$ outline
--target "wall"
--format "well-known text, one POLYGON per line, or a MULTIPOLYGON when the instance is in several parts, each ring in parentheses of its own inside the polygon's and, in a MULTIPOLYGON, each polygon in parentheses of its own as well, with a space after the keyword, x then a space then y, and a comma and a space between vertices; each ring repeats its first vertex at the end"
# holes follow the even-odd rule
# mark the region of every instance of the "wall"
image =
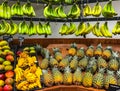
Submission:
MULTIPOLYGON (((53 32, 52 35, 48 36, 48 38, 78 38, 82 38, 82 36, 77 36, 77 37, 73 34, 74 35, 64 35, 62 36, 58 33, 59 29, 63 23, 59 22, 50 22, 52 29, 53 32)), ((43 9, 45 5, 46 4, 40 4, 32 3, 33 7, 34 6, 36 13, 37 16, 35 17, 42 17, 40 18, 44 17, 43 14, 43 9)), ((119 4, 120 6, 120 1, 113 1, 113 6, 115 9, 117 13, 118 11, 118 16, 120 16, 120 8, 119 4)), ((108 21, 109 30, 111 31, 114 26, 116 22, 117 21, 108 21)), ((27 38, 44 38, 44 35, 38 36, 40 35, 34 35, 30 37, 25 35, 21 35, 27 38)), ((98 38, 91 33, 86 36, 88 38, 98 38)), ((64 9, 66 13, 68 12, 71 6, 64 6, 64 9)), ((9 4, 10 6, 16 2, 13 1, 9 1, 9 4)), ((101 3, 102 7, 104 6, 106 2, 101 2, 100 5, 101 3)), ((90 5, 92 8, 95 4, 96 3, 91 3, 90 5)), ((119 35, 115 35, 115 36, 112 37, 114 38, 119 38, 119 35)), ((20 35, 17 34, 13 37, 16 38, 20 35)), ((19 24, 20 21, 14 21, 14 22, 19 24)), ((96 22, 89 22, 94 25, 96 22)), ((0 0, 0 4, 1 3, 5 0, 0 0)), ((101 24, 100 25, 105 22, 103 21, 99 23, 101 24)), ((74 22, 78 25, 80 23, 78 22, 74 22)), ((36 24, 38 24, 38 22, 33 22, 36 24)), ((25 2, 20 3, 23 5, 25 2)), ((68 25, 70 24, 68 23, 67 23, 68 25)), ((91 15, 90 17, 92 17, 91 15)), ((29 23, 28 21, 27 23, 29 23)), ((44 23, 43 21, 42 23, 44 23)), ((1 36, 0 38, 2 38, 1 36)))

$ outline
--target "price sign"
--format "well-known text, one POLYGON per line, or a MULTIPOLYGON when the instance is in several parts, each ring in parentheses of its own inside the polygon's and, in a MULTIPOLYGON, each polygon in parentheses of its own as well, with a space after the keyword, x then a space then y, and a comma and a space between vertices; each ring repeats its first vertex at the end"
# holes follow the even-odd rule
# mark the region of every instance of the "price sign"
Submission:
POLYGON ((120 86, 116 85, 110 84, 108 90, 109 91, 120 91, 120 86))

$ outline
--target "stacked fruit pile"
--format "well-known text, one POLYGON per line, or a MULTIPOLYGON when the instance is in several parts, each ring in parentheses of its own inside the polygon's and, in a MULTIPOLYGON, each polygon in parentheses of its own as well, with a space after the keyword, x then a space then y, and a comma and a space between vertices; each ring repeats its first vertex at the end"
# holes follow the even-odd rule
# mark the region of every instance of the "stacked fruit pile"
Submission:
POLYGON ((30 16, 36 16, 34 9, 30 2, 28 2, 22 6, 20 3, 21 2, 18 2, 14 4, 10 7, 8 4, 8 1, 4 1, 0 6, 0 10, 1 14, 0 13, 0 18, 9 19, 13 16, 16 15, 21 16, 25 15, 30 16))
POLYGON ((48 22, 44 24, 43 24, 39 22, 39 24, 35 25, 31 20, 29 25, 24 21, 19 23, 19 25, 18 25, 12 21, 9 22, 11 23, 9 23, 4 20, 3 19, 0 25, 1 29, 0 27, 0 35, 6 35, 4 34, 9 35, 15 35, 17 33, 24 35, 25 34, 30 36, 38 34, 41 35, 51 35, 52 33, 51 27, 49 23, 50 22, 48 22))
POLYGON ((4 91, 2 90, 7 91, 13 91, 13 87, 14 79, 13 81, 14 74, 13 70, 14 66, 14 53, 11 49, 7 41, 2 40, 1 42, 0 40, 0 91, 4 91))
POLYGON ((25 90, 23 91, 28 90, 29 90, 37 88, 40 89, 41 87, 40 77, 42 74, 40 67, 38 67, 36 61, 37 63, 37 59, 35 54, 36 52, 35 53, 35 48, 33 47, 27 47, 22 50, 24 51, 18 51, 17 53, 18 57, 17 58, 17 62, 15 70, 14 70, 16 75, 15 76, 15 83, 16 81, 15 85, 18 91, 19 90, 25 90))
POLYGON ((42 53, 44 54, 44 57, 42 61, 41 60, 40 68, 42 69, 43 75, 43 79, 42 83, 47 87, 55 85, 61 85, 59 84, 70 85, 72 84, 77 85, 82 85, 86 87, 90 87, 92 86, 95 88, 103 88, 108 89, 110 83, 111 84, 120 85, 120 75, 119 54, 112 49, 112 47, 108 46, 104 49, 104 47, 103 49, 100 43, 95 49, 92 45, 87 48, 86 51, 84 47, 78 48, 77 46, 74 42, 67 51, 67 55, 62 54, 61 50, 58 48, 53 48, 53 49, 50 54, 49 50, 44 48, 43 51, 37 44, 37 48, 40 48, 42 53), (64 55, 65 57, 62 56, 64 55))

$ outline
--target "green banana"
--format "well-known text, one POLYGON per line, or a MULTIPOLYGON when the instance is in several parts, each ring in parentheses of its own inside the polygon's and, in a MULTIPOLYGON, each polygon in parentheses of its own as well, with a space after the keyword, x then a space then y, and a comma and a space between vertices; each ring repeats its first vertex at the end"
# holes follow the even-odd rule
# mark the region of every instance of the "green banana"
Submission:
POLYGON ((10 35, 15 35, 18 31, 18 25, 12 21, 10 22, 11 30, 10 35))
POLYGON ((68 32, 67 30, 66 34, 73 34, 77 29, 76 24, 72 22, 70 22, 70 26, 68 32))
POLYGON ((8 25, 6 21, 4 20, 3 19, 0 25, 0 35, 3 35, 7 33, 8 29, 8 25))
POLYGON ((12 16, 17 15, 17 11, 18 13, 17 8, 17 2, 15 5, 14 3, 11 7, 11 14, 12 16))
POLYGON ((102 10, 102 15, 107 18, 108 17, 112 17, 117 15, 116 11, 115 11, 113 6, 112 5, 112 1, 111 0, 106 4, 105 4, 102 10))
POLYGON ((90 16, 92 13, 92 12, 91 8, 89 4, 86 4, 84 8, 83 9, 83 14, 86 18, 86 16, 90 16))
POLYGON ((59 34, 63 35, 67 34, 66 33, 69 29, 69 28, 65 22, 60 28, 59 33, 59 34))
POLYGON ((10 6, 9 6, 7 1, 6 1, 2 3, 3 5, 3 18, 8 19, 12 18, 11 17, 11 11, 10 6))
POLYGON ((19 23, 18 32, 20 34, 28 34, 28 24, 24 21, 19 23))
POLYGON ((67 4, 72 4, 73 2, 73 0, 65 0, 63 1, 67 4))
POLYGON ((0 6, 0 18, 3 18, 3 4, 4 6, 3 2, 0 6))
POLYGON ((83 35, 84 35, 84 31, 86 30, 86 24, 84 22, 80 22, 82 23, 79 23, 77 31, 75 33, 76 36, 83 35))
POLYGON ((70 10, 68 14, 68 17, 71 18, 78 18, 80 15, 80 11, 81 11, 78 5, 77 4, 73 4, 73 5, 70 10))
POLYGON ((30 16, 36 16, 35 10, 34 9, 30 2, 27 2, 27 3, 23 5, 22 9, 24 14, 30 16))
POLYGON ((23 16, 23 12, 22 7, 19 1, 18 3, 17 1, 16 5, 15 9, 16 7, 15 11, 16 9, 15 13, 16 11, 16 15, 21 16, 23 16))
POLYGON ((28 30, 28 35, 31 36, 37 34, 36 28, 36 24, 35 26, 34 24, 31 20, 28 28, 29 32, 28 30))
POLYGON ((102 8, 99 2, 98 1, 94 7, 93 6, 92 14, 93 16, 98 17, 101 15, 102 9, 102 8))
POLYGON ((67 16, 64 11, 63 8, 63 6, 61 5, 59 6, 57 7, 59 7, 57 11, 58 16, 61 18, 66 18, 67 16))
POLYGON ((36 30, 39 35, 41 35, 45 33, 43 30, 43 26, 40 21, 39 24, 36 26, 37 30, 36 30))
POLYGON ((45 23, 43 27, 44 27, 45 31, 45 32, 47 35, 51 35, 52 33, 51 28, 49 22, 48 22, 46 23, 45 23))

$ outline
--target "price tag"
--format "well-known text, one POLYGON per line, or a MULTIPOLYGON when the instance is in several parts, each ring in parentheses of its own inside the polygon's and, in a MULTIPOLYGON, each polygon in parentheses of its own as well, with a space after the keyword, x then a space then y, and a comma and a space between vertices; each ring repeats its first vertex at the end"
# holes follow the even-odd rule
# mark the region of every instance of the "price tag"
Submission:
POLYGON ((108 90, 109 91, 120 91, 120 86, 116 85, 110 84, 108 90))
POLYGON ((22 46, 22 44, 24 41, 24 37, 20 36, 19 35, 18 39, 20 43, 20 46, 22 46))

